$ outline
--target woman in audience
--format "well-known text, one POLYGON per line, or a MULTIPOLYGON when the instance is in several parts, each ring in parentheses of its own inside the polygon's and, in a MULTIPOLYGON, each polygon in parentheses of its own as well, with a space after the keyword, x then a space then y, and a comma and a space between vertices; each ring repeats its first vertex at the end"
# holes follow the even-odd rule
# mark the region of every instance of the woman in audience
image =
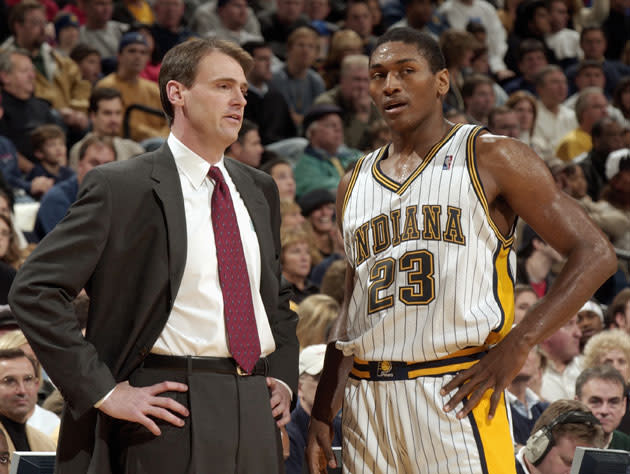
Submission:
POLYGON ((17 236, 14 230, 12 222, 10 217, 4 214, 0 214, 0 260, 9 265, 17 269, 21 263, 22 257, 21 253, 19 249, 17 236))
POLYGON ((338 85, 340 73, 340 66, 342 61, 345 56, 353 54, 363 54, 363 42, 360 36, 352 30, 344 29, 334 33, 332 37, 327 57, 322 66, 322 70, 320 73, 325 83, 327 91, 338 85))
MULTIPOLYGON (((315 241, 315 245, 320 252, 322 259, 330 256, 334 253, 342 253, 340 247, 344 245, 339 242, 340 238, 336 233, 335 218, 335 198, 327 189, 316 189, 305 194, 299 198, 298 203, 302 209, 302 213, 310 224, 312 228, 315 241)), ((319 261, 313 263, 317 265, 319 261)))
POLYGON ((511 94, 505 104, 507 106, 515 111, 518 115, 521 132, 521 141, 528 145, 531 145, 531 139, 536 119, 537 112, 536 99, 529 92, 522 90, 511 94))
POLYGON ((523 318, 529 308, 539 300, 535 292, 531 286, 523 284, 517 284, 514 291, 515 295, 514 324, 518 324, 523 318))
POLYGON ((314 294, 304 299, 297 308, 298 322, 296 331, 301 350, 308 346, 316 344, 327 344, 330 330, 339 312, 339 304, 332 297, 321 294, 314 294))
POLYGON ((281 229, 299 229, 303 228, 306 221, 301 212, 300 206, 292 200, 288 199, 280 199, 281 229))
POLYGON ((306 231, 299 229, 285 229, 281 231, 281 246, 282 244, 281 256, 282 276, 291 284, 294 295, 293 302, 298 304, 308 296, 318 293, 318 288, 309 281, 308 276, 311 270, 312 260, 311 256, 309 235, 306 231))
POLYGON ((281 158, 277 158, 262 165, 260 169, 272 176, 278 188, 281 201, 282 200, 286 199, 291 200, 295 200, 296 186, 292 168, 289 162, 281 158))

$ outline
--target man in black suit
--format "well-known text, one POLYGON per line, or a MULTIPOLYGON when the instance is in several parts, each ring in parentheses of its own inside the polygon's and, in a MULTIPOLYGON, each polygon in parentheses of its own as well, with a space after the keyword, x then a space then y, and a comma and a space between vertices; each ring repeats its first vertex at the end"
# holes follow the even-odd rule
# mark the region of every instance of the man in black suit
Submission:
POLYGON ((195 40, 176 46, 165 56, 160 75, 161 100, 172 129, 166 144, 157 151, 130 160, 97 167, 84 178, 77 200, 67 215, 39 245, 17 275, 9 300, 31 345, 66 400, 58 450, 57 473, 205 473, 272 473, 281 470, 279 427, 290 419, 289 404, 297 384, 296 316, 288 308, 290 292, 280 285, 279 201, 277 188, 267 175, 223 156, 224 150, 236 139, 242 120, 251 57, 236 45, 218 40, 195 40), (84 286, 91 298, 86 337, 82 337, 71 303, 84 286))

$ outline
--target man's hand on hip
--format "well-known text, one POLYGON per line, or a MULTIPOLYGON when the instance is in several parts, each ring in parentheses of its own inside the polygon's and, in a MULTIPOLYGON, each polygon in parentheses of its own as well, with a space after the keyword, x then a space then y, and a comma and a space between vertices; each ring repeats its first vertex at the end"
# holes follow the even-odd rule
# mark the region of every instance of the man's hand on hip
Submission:
POLYGON ((117 384, 110 396, 99 406, 100 410, 111 417, 138 423, 144 426, 152 433, 158 437, 161 433, 159 427, 149 416, 163 420, 179 427, 184 426, 184 422, 176 413, 186 418, 189 414, 188 409, 171 398, 157 396, 162 393, 171 391, 184 392, 188 390, 188 386, 177 382, 167 381, 145 387, 132 387, 127 380, 117 384))
POLYGON ((279 428, 285 426, 290 421, 291 417, 290 411, 291 397, 288 389, 281 383, 277 380, 271 377, 267 377, 266 380, 270 393, 270 399, 272 414, 279 428))

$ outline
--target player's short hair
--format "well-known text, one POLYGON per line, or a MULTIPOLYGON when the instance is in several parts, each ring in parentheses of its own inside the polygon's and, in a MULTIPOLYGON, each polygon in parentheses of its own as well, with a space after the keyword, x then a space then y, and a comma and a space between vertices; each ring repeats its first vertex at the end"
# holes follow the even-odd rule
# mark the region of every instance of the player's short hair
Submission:
POLYGON ((183 42, 170 49, 164 57, 160 71, 159 78, 160 97, 163 109, 169 123, 172 123, 174 116, 174 109, 167 96, 166 85, 172 80, 179 82, 188 88, 192 87, 198 72, 198 65, 204 57, 214 52, 218 52, 227 55, 239 63, 246 76, 253 66, 253 57, 234 42, 213 38, 202 39, 198 38, 183 42))
POLYGON ((438 43, 433 37, 427 34, 408 27, 394 28, 389 30, 378 39, 374 47, 373 51, 383 44, 390 42, 401 42, 407 44, 415 45, 418 50, 428 63, 433 75, 441 70, 446 68, 446 62, 438 43))

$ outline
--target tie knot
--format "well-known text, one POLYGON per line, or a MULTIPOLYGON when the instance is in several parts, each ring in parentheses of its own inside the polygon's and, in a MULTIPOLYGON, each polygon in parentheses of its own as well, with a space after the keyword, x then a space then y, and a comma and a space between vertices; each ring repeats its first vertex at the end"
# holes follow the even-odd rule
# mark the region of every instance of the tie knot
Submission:
POLYGON ((208 176, 212 179, 219 185, 224 185, 225 181, 222 173, 219 167, 215 166, 211 166, 208 173, 208 176))

